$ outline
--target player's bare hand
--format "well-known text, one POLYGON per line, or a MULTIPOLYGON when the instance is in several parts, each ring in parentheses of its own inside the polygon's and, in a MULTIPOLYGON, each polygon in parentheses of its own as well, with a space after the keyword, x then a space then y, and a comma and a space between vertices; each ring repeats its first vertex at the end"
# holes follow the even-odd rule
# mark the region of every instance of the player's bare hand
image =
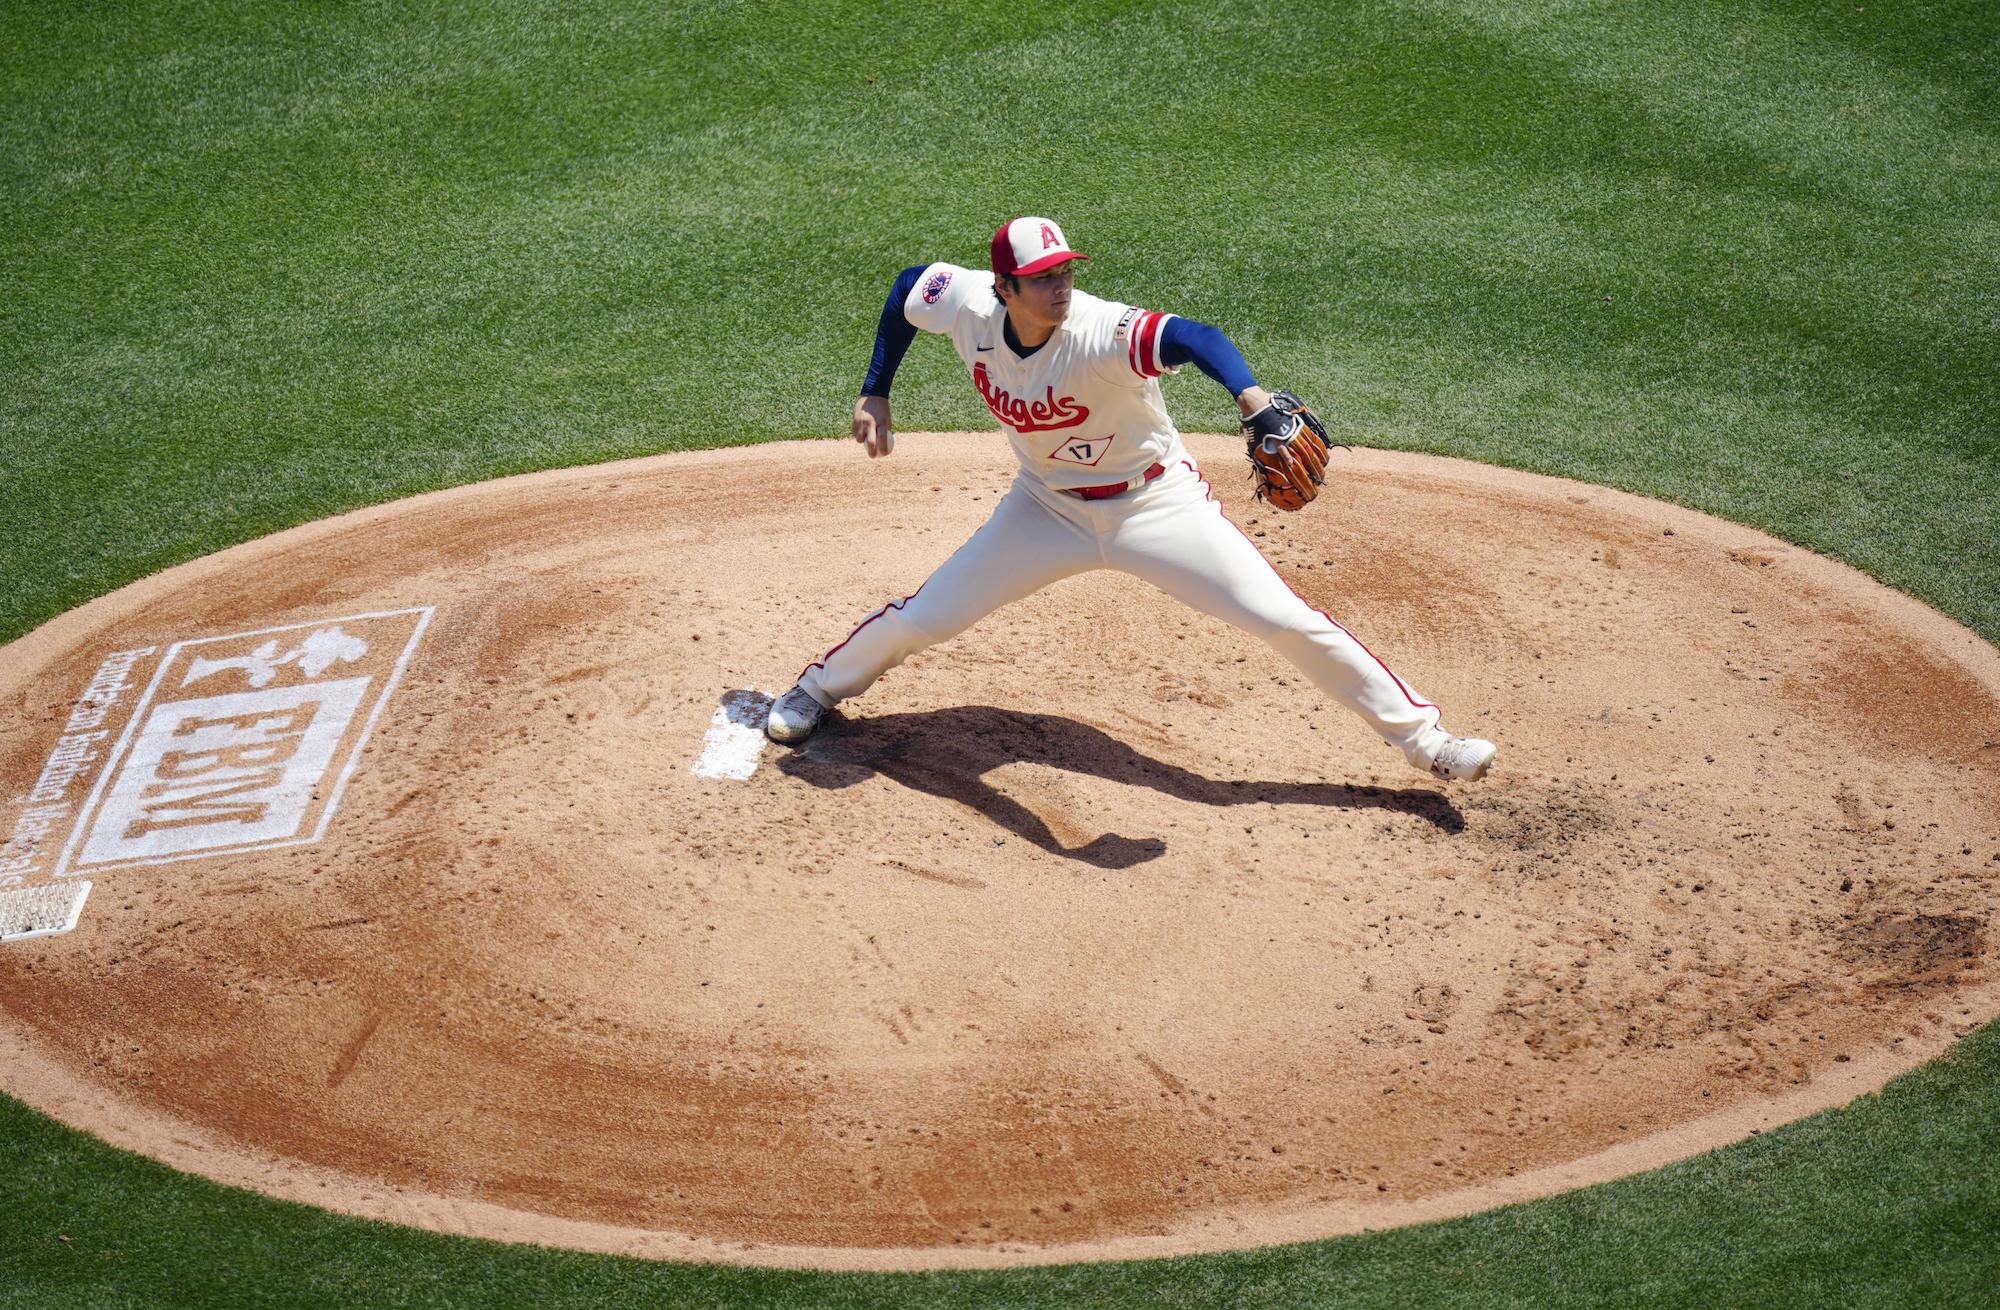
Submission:
POLYGON ((891 424, 890 404, 886 397, 865 395, 859 398, 855 406, 851 433, 854 440, 864 445, 870 458, 886 456, 892 453, 894 446, 894 436, 891 424))

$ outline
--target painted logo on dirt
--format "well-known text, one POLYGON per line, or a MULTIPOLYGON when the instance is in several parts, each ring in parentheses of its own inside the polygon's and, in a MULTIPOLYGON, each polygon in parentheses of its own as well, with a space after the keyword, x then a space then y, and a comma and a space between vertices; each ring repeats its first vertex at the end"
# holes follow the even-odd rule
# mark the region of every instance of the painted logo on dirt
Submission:
POLYGON ((139 679, 143 680, 158 647, 150 646, 115 652, 103 659, 68 715, 62 732, 32 785, 0 803, 0 877, 0 889, 18 887, 33 876, 45 873, 77 809, 77 798, 87 792, 106 751, 105 741, 114 736, 121 719, 113 718, 139 679))
MULTIPOLYGON (((61 878, 106 869, 317 841, 323 836, 370 734, 434 611, 427 607, 350 616, 175 643, 167 649, 75 820, 51 874, 61 878)), ((112 731, 105 727, 79 744, 66 735, 57 752, 91 749, 112 731)))

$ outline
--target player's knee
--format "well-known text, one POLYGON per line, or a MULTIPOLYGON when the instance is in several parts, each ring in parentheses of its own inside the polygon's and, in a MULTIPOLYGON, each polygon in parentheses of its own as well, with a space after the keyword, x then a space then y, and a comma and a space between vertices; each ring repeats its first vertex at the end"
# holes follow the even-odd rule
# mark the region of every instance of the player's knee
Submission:
POLYGON ((935 604, 919 604, 914 601, 891 611, 888 616, 903 633, 903 640, 899 643, 913 650, 930 646, 947 639, 968 627, 970 622, 956 622, 957 617, 949 608, 935 604))
POLYGON ((1287 597, 1281 600, 1245 604, 1239 617, 1234 618, 1235 624, 1267 641, 1278 641, 1312 632, 1316 625, 1324 626, 1318 615, 1295 597, 1287 597))

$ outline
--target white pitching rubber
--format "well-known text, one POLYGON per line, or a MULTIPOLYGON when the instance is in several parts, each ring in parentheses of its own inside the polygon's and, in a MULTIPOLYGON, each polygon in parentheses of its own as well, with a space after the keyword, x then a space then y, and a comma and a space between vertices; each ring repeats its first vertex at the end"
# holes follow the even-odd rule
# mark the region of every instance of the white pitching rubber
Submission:
POLYGON ((0 891, 0 943, 8 943, 70 932, 75 927, 92 886, 89 880, 70 880, 0 891))

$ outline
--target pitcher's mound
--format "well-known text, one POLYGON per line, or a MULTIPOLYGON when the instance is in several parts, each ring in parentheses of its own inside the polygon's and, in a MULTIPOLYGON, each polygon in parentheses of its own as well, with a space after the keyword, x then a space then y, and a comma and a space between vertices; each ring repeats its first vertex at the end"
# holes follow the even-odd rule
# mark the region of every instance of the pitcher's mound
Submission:
POLYGON ((877 1267, 1015 1263, 1244 1247, 1462 1212, 1650 1166, 1873 1088, 1996 1013, 1991 924, 2000 888, 2000 656, 1963 629, 1847 569, 1742 528, 1613 492, 1437 459, 1355 452, 1308 513, 1255 508, 1234 438, 1192 442, 1236 520, 1291 582, 1447 711, 1447 727, 1501 744, 1487 782, 1452 788, 1423 777, 1260 645, 1113 573, 1060 583, 894 671, 796 752, 760 744, 760 707, 870 611, 913 590, 986 517, 1012 472, 996 435, 906 436, 885 462, 838 441, 683 455, 476 486, 320 523, 183 567, 88 605, 8 648, 0 662, 0 878, 91 877, 96 889, 75 932, 0 947, 0 1086, 48 1111, 179 1166, 327 1206, 486 1235, 679 1257, 877 1267))

